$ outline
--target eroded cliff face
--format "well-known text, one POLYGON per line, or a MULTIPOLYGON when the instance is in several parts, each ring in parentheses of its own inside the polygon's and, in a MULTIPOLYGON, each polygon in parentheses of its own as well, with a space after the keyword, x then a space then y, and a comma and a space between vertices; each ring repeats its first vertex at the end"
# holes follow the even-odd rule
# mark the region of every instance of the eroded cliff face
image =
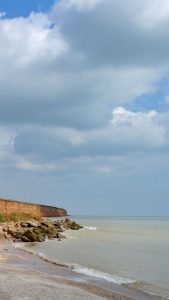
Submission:
POLYGON ((61 208, 36 204, 31 203, 23 202, 12 200, 4 199, 0 199, 0 213, 2 213, 8 215, 18 212, 19 213, 25 213, 30 214, 34 216, 41 217, 58 217, 67 216, 67 212, 65 209, 61 208))

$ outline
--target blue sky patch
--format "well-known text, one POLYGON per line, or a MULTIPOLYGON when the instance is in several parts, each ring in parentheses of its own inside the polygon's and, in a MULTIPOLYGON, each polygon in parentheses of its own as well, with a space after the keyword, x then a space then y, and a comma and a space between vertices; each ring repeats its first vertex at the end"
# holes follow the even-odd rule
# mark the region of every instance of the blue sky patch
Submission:
POLYGON ((155 110, 159 112, 164 112, 169 110, 169 106, 165 99, 169 94, 169 78, 167 77, 164 78, 156 83, 155 87, 155 91, 154 91, 151 93, 145 93, 136 98, 134 102, 130 103, 127 103, 125 106, 126 109, 131 110, 136 112, 141 111, 146 111, 155 110))
POLYGON ((45 12, 49 10, 51 8, 55 1, 53 0, 14 0, 16 1, 6 0, 4 1, 0 0, 0 11, 2 12, 6 12, 6 16, 9 18, 17 17, 22 16, 28 16, 32 11, 36 12, 40 11, 41 12, 45 12))

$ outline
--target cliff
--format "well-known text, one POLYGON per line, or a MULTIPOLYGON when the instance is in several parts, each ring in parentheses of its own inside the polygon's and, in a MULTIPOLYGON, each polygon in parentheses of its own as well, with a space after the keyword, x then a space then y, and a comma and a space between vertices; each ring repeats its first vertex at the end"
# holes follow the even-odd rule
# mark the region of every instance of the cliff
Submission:
POLYGON ((37 204, 24 202, 14 200, 4 199, 0 199, 0 213, 2 213, 8 215, 12 214, 13 213, 24 213, 39 217, 58 217, 67 216, 67 212, 65 209, 51 206, 37 204))

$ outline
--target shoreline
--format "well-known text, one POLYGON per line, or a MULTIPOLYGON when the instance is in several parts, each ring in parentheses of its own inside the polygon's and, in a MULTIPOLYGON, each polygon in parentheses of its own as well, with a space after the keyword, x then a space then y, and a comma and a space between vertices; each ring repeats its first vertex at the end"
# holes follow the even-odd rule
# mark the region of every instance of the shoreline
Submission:
MULTIPOLYGON (((44 293, 41 298, 36 295, 36 291, 31 291, 31 299, 76 299, 81 299, 83 293, 83 299, 99 300, 104 299, 124 300, 135 299, 141 300, 148 299, 152 300, 163 299, 156 296, 152 296, 125 285, 118 285, 114 284, 77 273, 62 265, 48 261, 44 257, 44 259, 35 254, 28 253, 25 249, 18 249, 11 243, 1 243, 0 252, 0 267, 1 269, 0 282, 2 281, 4 272, 7 281, 10 282, 10 286, 17 286, 19 283, 20 290, 23 290, 22 298, 15 298, 11 295, 7 298, 2 298, 0 293, 0 299, 24 299, 24 293, 29 294, 29 289, 25 291, 25 282, 37 282, 37 285, 43 289, 44 293), (11 274, 14 273, 16 278, 11 283, 11 274), (54 295, 50 298, 50 294, 53 289, 55 292, 56 298, 54 295), (22 282, 17 282, 18 277, 23 277, 22 282), (58 286, 62 287, 62 291, 60 291, 58 297, 58 286), (44 291, 44 280, 47 287, 44 291)), ((0 283, 0 290, 2 290, 1 283, 0 283)))

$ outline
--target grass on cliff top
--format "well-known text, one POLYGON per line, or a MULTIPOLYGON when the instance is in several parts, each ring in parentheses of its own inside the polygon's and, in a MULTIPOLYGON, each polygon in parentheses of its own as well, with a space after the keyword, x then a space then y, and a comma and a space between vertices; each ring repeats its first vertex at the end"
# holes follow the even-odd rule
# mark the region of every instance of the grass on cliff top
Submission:
POLYGON ((14 212, 16 213, 13 213, 9 215, 3 214, 5 213, 0 213, 0 223, 15 221, 14 222, 22 221, 26 220, 31 219, 39 220, 39 218, 35 216, 30 214, 24 213, 14 212))

